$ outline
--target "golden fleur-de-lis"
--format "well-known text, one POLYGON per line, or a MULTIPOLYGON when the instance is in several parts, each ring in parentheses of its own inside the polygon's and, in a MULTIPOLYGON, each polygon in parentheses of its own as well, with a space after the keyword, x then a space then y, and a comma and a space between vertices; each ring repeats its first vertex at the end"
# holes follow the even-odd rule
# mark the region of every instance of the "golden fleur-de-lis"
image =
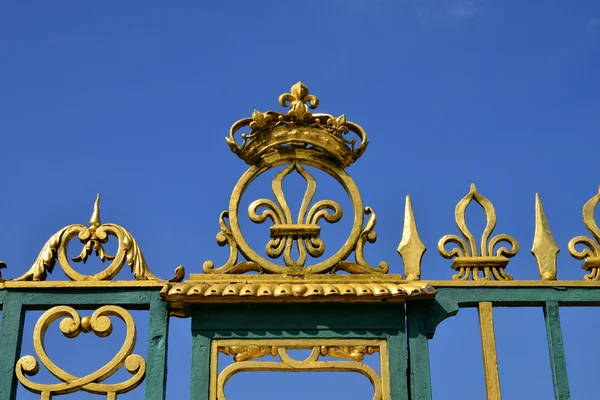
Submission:
POLYGON ((478 192, 474 184, 471 184, 469 193, 459 201, 455 209, 455 217, 456 223, 463 237, 452 234, 443 236, 438 243, 438 250, 442 256, 449 259, 455 258, 451 267, 459 272, 453 276, 453 279, 467 280, 471 278, 475 280, 489 280, 493 278, 500 280, 511 280, 512 276, 505 273, 504 269, 508 263, 508 258, 513 257, 518 251, 518 242, 512 237, 505 234, 500 234, 490 238, 496 224, 496 214, 492 203, 478 192), (467 226, 465 216, 466 208, 473 200, 483 208, 486 218, 486 225, 478 247, 477 241, 467 226), (507 242, 511 248, 501 247, 494 253, 495 246, 501 242, 507 242), (458 245, 449 251, 444 248, 448 244, 458 245), (479 271, 483 271, 483 276, 479 276, 479 271))
POLYGON ((290 93, 283 93, 279 98, 279 104, 284 107, 289 106, 290 111, 287 113, 301 120, 311 115, 309 108, 306 103, 310 103, 310 109, 314 109, 318 107, 319 101, 317 97, 309 94, 308 88, 302 82, 298 82, 290 88, 290 93))
POLYGON ((593 237, 579 236, 575 237, 569 242, 568 247, 569 251, 574 258, 581 260, 585 259, 582 268, 588 271, 584 278, 586 280, 592 280, 596 281, 600 280, 600 230, 595 220, 594 215, 595 209, 600 201, 600 186, 598 193, 585 203, 582 212, 583 220, 586 227, 593 237), (575 248, 576 245, 582 245, 585 247, 580 251, 575 248))

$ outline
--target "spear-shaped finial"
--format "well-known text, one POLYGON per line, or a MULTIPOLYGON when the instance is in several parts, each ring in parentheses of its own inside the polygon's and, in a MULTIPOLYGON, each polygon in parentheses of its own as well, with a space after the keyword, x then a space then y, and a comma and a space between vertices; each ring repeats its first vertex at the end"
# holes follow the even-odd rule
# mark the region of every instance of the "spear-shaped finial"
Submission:
POLYGON ((402 238, 397 250, 403 260, 405 273, 407 280, 420 280, 421 270, 421 261, 426 249, 419 236, 413 211, 410 196, 406 194, 405 210, 404 225, 402 238))
POLYGON ((536 211, 536 224, 533 245, 531 252, 536 259, 542 280, 556 280, 557 274, 557 255, 560 250, 553 237, 538 193, 536 193, 536 201, 535 205, 536 211))
POLYGON ((100 194, 98 193, 95 201, 93 213, 90 219, 90 227, 94 228, 98 228, 101 224, 100 217, 100 211, 99 207, 100 199, 100 194))

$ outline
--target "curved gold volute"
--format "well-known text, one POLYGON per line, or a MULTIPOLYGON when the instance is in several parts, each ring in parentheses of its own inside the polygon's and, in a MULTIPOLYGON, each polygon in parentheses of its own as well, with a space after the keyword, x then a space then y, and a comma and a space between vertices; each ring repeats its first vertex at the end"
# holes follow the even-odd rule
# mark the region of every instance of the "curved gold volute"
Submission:
MULTIPOLYGON (((150 272, 140 248, 131 233, 121 226, 114 224, 102 224, 100 220, 100 196, 98 193, 94 206, 89 227, 79 224, 74 224, 63 228, 53 235, 43 247, 34 263, 28 271, 15 281, 43 281, 47 279, 47 274, 52 272, 57 261, 69 279, 76 281, 97 281, 112 280, 121 270, 125 264, 129 265, 136 280, 161 280, 150 272), (80 254, 71 260, 77 263, 81 262, 85 263, 93 251, 103 263, 107 260, 112 261, 106 268, 97 274, 87 275, 77 271, 70 263, 67 254, 67 248, 71 240, 77 237, 84 246, 80 254), (109 236, 115 237, 118 242, 117 253, 113 256, 108 254, 102 245, 109 241, 109 236)), ((183 280, 185 273, 183 266, 178 266, 175 271, 175 277, 169 281, 178 282, 183 280)))
POLYGON ((231 128, 230 135, 226 140, 233 152, 251 166, 233 189, 228 210, 222 213, 219 222, 221 229, 217 236, 218 245, 229 245, 230 253, 228 261, 217 269, 211 261, 204 262, 204 272, 209 273, 240 273, 249 272, 289 274, 296 275, 337 272, 341 270, 352 273, 387 273, 388 263, 382 262, 376 267, 369 265, 364 258, 363 251, 366 242, 373 243, 377 237, 375 231, 376 217, 372 208, 363 206, 359 190, 344 169, 360 157, 367 147, 367 136, 363 129, 355 123, 347 121, 344 115, 337 117, 327 114, 314 114, 310 111, 318 106, 319 100, 299 81, 290 91, 279 96, 279 104, 290 109, 285 114, 269 111, 263 113, 255 110, 251 117, 237 121, 231 128), (347 240, 333 255, 324 260, 325 244, 320 235, 323 228, 344 218, 344 213, 338 201, 315 198, 317 184, 310 168, 319 169, 339 182, 352 202, 353 224, 347 240), (256 224, 270 223, 270 238, 265 250, 259 252, 249 246, 241 230, 239 210, 241 197, 253 180, 266 171, 281 167, 272 182, 273 199, 256 199, 250 204, 247 217, 256 224), (300 210, 291 210, 283 190, 283 181, 292 174, 297 174, 307 183, 300 210), (235 132, 247 126, 251 132, 241 134, 241 144, 235 140, 235 132), (353 251, 355 255, 354 262, 346 261, 353 251), (242 254, 246 261, 238 262, 238 253, 242 254), (356 138, 349 139, 350 132, 356 134, 356 138))

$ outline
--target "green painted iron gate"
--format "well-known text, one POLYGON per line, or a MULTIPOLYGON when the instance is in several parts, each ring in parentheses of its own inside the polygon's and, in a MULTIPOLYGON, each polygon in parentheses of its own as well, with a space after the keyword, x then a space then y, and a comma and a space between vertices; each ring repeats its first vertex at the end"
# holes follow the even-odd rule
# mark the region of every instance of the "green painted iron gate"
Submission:
POLYGON ((201 274, 191 274, 187 280, 183 267, 178 267, 172 280, 161 280, 150 271, 137 243, 129 231, 118 225, 101 223, 98 196, 89 225, 67 225, 50 238, 29 270, 19 277, 0 281, 2 320, 0 327, 0 399, 14 399, 19 384, 44 400, 85 391, 113 400, 145 383, 144 399, 166 399, 168 317, 190 318, 192 339, 191 400, 225 399, 226 382, 235 374, 257 371, 301 372, 338 371, 360 373, 372 383, 375 400, 426 400, 432 398, 428 345, 438 325, 464 308, 478 309, 487 399, 501 399, 493 319, 494 307, 537 307, 544 311, 555 399, 570 399, 559 309, 564 306, 600 306, 600 230, 594 220, 594 210, 600 199, 599 193, 584 204, 583 221, 593 237, 575 236, 567 248, 588 273, 582 281, 556 281, 556 257, 559 249, 552 236, 539 197, 536 201, 536 227, 532 252, 538 264, 541 281, 518 281, 505 271, 511 258, 520 250, 517 241, 507 234, 492 235, 497 219, 493 205, 473 185, 454 211, 459 234, 442 236, 437 249, 457 273, 448 281, 421 281, 421 259, 426 249, 419 237, 410 199, 406 199, 404 233, 398 251, 404 262, 404 275, 389 274, 386 261, 372 266, 364 257, 364 246, 375 241, 376 211, 363 204, 359 190, 345 169, 362 155, 368 144, 365 130, 345 117, 311 113, 319 102, 300 81, 278 99, 281 105, 290 108, 284 113, 258 111, 234 124, 227 140, 230 150, 250 166, 234 187, 228 208, 220 214, 217 244, 229 247, 229 259, 220 267, 206 260, 201 274), (47 353, 44 340, 47 330, 58 330, 68 338, 92 332, 101 337, 109 336, 115 320, 122 321, 126 330, 123 346, 107 364, 86 376, 76 376, 58 366, 47 353), (327 254, 320 230, 342 219, 342 207, 336 200, 316 199, 315 169, 334 178, 348 195, 353 215, 351 230, 342 246, 327 254), (257 224, 268 224, 270 233, 265 250, 260 252, 249 245, 240 225, 241 196, 257 177, 272 169, 275 173, 272 184, 273 197, 252 200, 244 217, 257 224), (281 182, 294 173, 306 183, 299 211, 290 209, 281 182), (485 211, 486 228, 478 241, 466 225, 465 210, 474 201, 485 211), (25 314, 30 311, 43 311, 33 330, 33 354, 22 354, 25 314), (109 265, 101 272, 85 276, 73 266, 86 260, 93 253, 109 265), (147 354, 135 354, 135 337, 140 330, 148 331, 147 354), (149 326, 137 326, 130 312, 137 310, 149 310, 149 326), (78 257, 67 258, 67 247, 75 237, 84 245, 78 257), (56 281, 46 279, 57 264, 70 280, 56 281), (54 383, 40 383, 35 376, 44 368, 56 378, 54 383), (135 279, 114 280, 126 263, 135 279), (113 256, 102 246, 112 237, 119 243, 113 256), (124 368, 130 377, 115 383, 110 377, 124 368), (308 350, 307 359, 297 360, 289 351, 300 349, 308 350), (378 370, 363 360, 377 353, 379 357, 378 370), (219 353, 233 357, 232 364, 219 366, 219 353))

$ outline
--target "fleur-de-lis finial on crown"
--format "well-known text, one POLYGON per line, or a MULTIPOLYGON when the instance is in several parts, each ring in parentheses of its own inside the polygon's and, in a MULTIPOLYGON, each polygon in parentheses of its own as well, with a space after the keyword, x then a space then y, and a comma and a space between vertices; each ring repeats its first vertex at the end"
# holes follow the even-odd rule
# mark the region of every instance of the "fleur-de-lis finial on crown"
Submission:
POLYGON ((489 280, 493 277, 497 280, 511 280, 513 276, 505 273, 504 269, 508 263, 508 258, 513 257, 518 251, 518 242, 512 237, 505 234, 500 234, 490 238, 496 224, 496 214, 492 203, 478 192, 474 184, 471 184, 470 191, 457 205, 455 211, 456 224, 465 239, 453 234, 443 236, 438 243, 438 250, 442 256, 449 259, 455 258, 451 267, 459 272, 452 279, 467 280, 471 277, 474 280, 489 280), (473 201, 477 202, 484 210, 486 217, 486 225, 478 248, 477 241, 467 226, 465 216, 466 208, 473 201), (495 246, 502 241, 510 244, 511 248, 500 247, 493 256, 495 246), (449 251, 445 250, 446 245, 451 243, 458 246, 449 251), (481 269, 483 276, 478 275, 481 269))
POLYGON ((600 280, 600 229, 596 223, 594 216, 595 209, 600 201, 600 186, 598 193, 585 203, 582 212, 584 224, 593 237, 579 236, 575 237, 569 242, 568 247, 569 251, 573 257, 580 260, 585 259, 581 268, 588 271, 584 278, 586 280, 592 280, 596 281, 600 280), (574 247, 580 244, 585 246, 580 252, 574 247))
POLYGON ((244 118, 234 123, 226 140, 231 150, 248 164, 254 165, 275 153, 288 151, 292 149, 300 149, 311 152, 317 157, 329 157, 337 164, 345 168, 357 160, 364 152, 368 144, 366 132, 357 124, 347 120, 344 114, 337 117, 323 113, 313 114, 308 110, 317 108, 319 104, 319 99, 310 93, 306 85, 301 82, 297 82, 291 88, 289 93, 285 93, 279 96, 279 104, 284 107, 289 107, 287 113, 254 110, 250 118, 244 118), (242 140, 238 142, 235 137, 236 132, 246 127, 250 128, 250 132, 242 132, 240 136, 242 140))
POLYGON ((288 115, 292 115, 301 120, 311 116, 309 109, 306 103, 310 103, 310 109, 315 109, 319 106, 319 101, 317 97, 309 94, 308 88, 300 81, 291 87, 290 93, 285 93, 279 96, 279 104, 284 107, 289 106, 290 112, 289 110, 288 115))

